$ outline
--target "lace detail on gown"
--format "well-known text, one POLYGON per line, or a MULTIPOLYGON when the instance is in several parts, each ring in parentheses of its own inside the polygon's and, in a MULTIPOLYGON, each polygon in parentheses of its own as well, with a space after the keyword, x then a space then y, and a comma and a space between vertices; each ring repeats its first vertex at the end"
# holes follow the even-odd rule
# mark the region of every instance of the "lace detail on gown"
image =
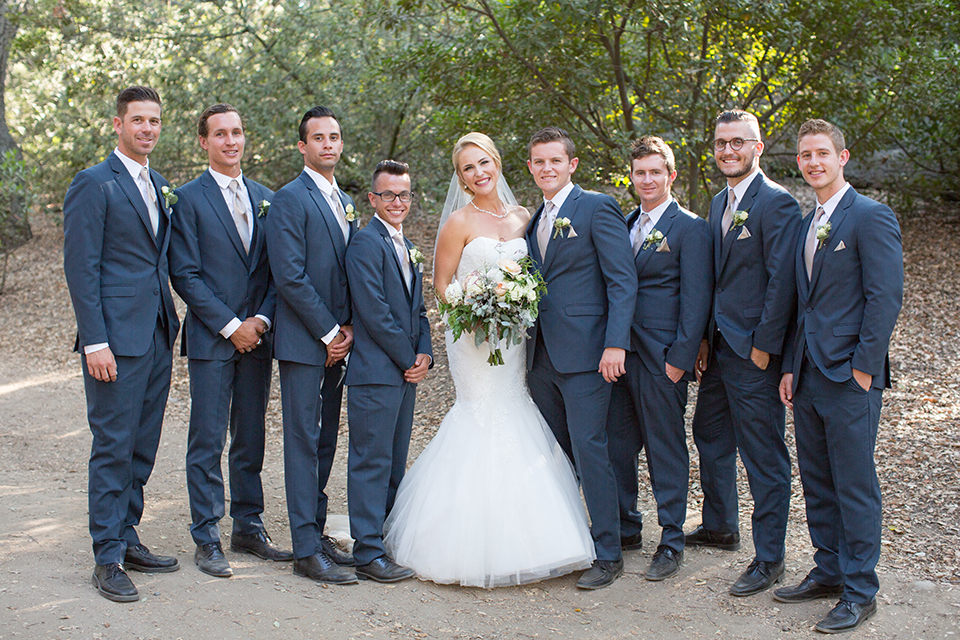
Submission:
MULTIPOLYGON (((470 335, 453 342, 450 331, 446 335, 447 355, 458 398, 433 439, 404 478, 385 526, 385 546, 393 560, 416 571, 419 577, 441 583, 455 583, 486 588, 534 582, 590 566, 595 553, 573 468, 534 404, 526 387, 525 346, 501 344, 505 365, 489 366, 487 345, 476 348, 470 335)), ((491 268, 502 257, 518 260, 527 254, 524 238, 501 242, 488 238, 478 238, 465 245, 456 277, 461 280, 474 270, 491 268)))

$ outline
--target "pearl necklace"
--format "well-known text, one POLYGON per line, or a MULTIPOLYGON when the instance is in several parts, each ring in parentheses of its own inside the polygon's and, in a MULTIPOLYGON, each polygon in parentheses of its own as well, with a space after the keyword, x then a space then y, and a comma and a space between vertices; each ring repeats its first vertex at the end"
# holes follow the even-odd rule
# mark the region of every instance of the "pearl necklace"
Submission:
POLYGON ((500 214, 481 208, 478 206, 471 200, 470 204, 476 209, 481 212, 486 213, 496 218, 501 219, 505 218, 508 214, 508 211, 505 210, 504 213, 500 214))

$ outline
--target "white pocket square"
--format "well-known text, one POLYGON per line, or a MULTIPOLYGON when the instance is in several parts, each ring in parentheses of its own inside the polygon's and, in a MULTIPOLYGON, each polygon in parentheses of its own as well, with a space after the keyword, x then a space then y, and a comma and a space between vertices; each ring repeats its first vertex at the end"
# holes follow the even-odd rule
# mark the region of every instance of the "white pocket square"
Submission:
POLYGON ((656 250, 656 252, 671 252, 666 238, 665 237, 656 250))
POLYGON ((751 235, 749 231, 744 225, 741 232, 737 238, 737 240, 747 239, 748 238, 752 237, 752 233, 751 235))
POLYGON ((567 235, 567 238, 573 238, 578 236, 578 235, 575 230, 572 226, 570 226, 569 231, 567 235))
POLYGON ((846 247, 842 239, 834 250, 834 252, 840 251, 845 249, 846 247))

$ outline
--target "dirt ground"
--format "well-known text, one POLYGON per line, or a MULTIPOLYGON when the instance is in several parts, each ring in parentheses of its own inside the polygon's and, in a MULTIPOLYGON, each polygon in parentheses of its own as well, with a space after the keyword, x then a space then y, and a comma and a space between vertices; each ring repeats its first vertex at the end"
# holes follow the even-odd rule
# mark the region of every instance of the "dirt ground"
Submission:
MULTIPOLYGON (((679 576, 657 584, 642 578, 659 536, 650 488, 642 483, 641 501, 647 524, 643 549, 625 553, 626 574, 609 588, 595 592, 577 591, 573 575, 530 586, 488 590, 443 586, 413 580, 390 586, 368 583, 344 587, 321 586, 292 574, 291 564, 274 564, 226 551, 236 576, 227 580, 205 576, 193 565, 184 466, 189 398, 185 361, 175 357, 173 382, 157 462, 146 492, 147 508, 139 533, 151 550, 180 557, 181 570, 171 574, 130 574, 142 594, 139 603, 117 604, 100 597, 90 583, 93 561, 87 529, 86 467, 90 445, 78 356, 70 352, 76 327, 62 271, 62 229, 48 219, 36 217, 35 239, 12 257, 6 291, 0 297, 0 589, 0 638, 114 639, 273 638, 335 639, 370 638, 804 638, 820 637, 811 628, 834 604, 826 600, 796 605, 778 604, 766 593, 745 599, 732 598, 726 591, 752 558, 749 530, 751 502, 741 468, 741 528, 745 545, 738 553, 688 549, 679 576)), ((894 388, 886 392, 877 455, 885 506, 879 613, 854 634, 864 638, 960 638, 960 511, 960 283, 960 215, 955 211, 907 218, 903 224, 908 293, 891 349, 894 388)), ((275 377, 269 414, 264 483, 267 527, 275 540, 290 548, 283 485, 279 385, 275 377)), ((435 338, 437 365, 420 390, 410 463, 430 439, 454 396, 441 341, 435 338)), ((785 584, 797 583, 812 565, 795 460, 785 584)), ((330 487, 331 513, 346 514, 346 417, 330 487)), ((700 499, 696 452, 691 440, 691 484, 687 529, 699 523, 700 499)), ((408 224, 425 250, 432 247, 431 219, 421 213, 408 224)), ((224 546, 228 549, 229 517, 222 524, 224 546)))

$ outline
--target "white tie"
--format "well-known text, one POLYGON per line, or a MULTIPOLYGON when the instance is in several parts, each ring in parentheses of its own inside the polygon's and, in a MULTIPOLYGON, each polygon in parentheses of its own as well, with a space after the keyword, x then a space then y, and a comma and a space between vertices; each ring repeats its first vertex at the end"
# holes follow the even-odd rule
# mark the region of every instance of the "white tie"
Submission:
POLYGON ((541 259, 545 258, 546 250, 550 239, 554 224, 554 220, 556 212, 556 207, 552 201, 546 201, 544 207, 538 227, 537 233, 538 245, 540 251, 541 259))
POLYGON ((635 232, 633 243, 633 249, 635 257, 639 253, 648 235, 645 228, 650 221, 650 217, 646 212, 642 212, 635 232))
POLYGON ((412 290, 412 274, 410 262, 409 254, 401 232, 393 236, 393 239, 405 282, 409 290, 412 290))
POLYGON ((158 234, 159 226, 159 211, 157 205, 156 193, 151 180, 148 167, 142 166, 140 172, 140 178, 142 182, 141 189, 141 193, 144 198, 146 204, 154 235, 158 234))
POLYGON ((823 206, 818 206, 807 235, 805 245, 804 258, 808 279, 812 278, 813 263, 818 244, 817 237, 818 223, 824 212, 823 206))
POLYGON ((240 191, 238 180, 232 179, 228 187, 233 197, 233 216, 236 227, 245 251, 249 253, 251 235, 246 203, 240 191))
POLYGON ((733 188, 728 188, 728 202, 722 220, 722 237, 725 238, 732 224, 735 209, 736 197, 733 188))

